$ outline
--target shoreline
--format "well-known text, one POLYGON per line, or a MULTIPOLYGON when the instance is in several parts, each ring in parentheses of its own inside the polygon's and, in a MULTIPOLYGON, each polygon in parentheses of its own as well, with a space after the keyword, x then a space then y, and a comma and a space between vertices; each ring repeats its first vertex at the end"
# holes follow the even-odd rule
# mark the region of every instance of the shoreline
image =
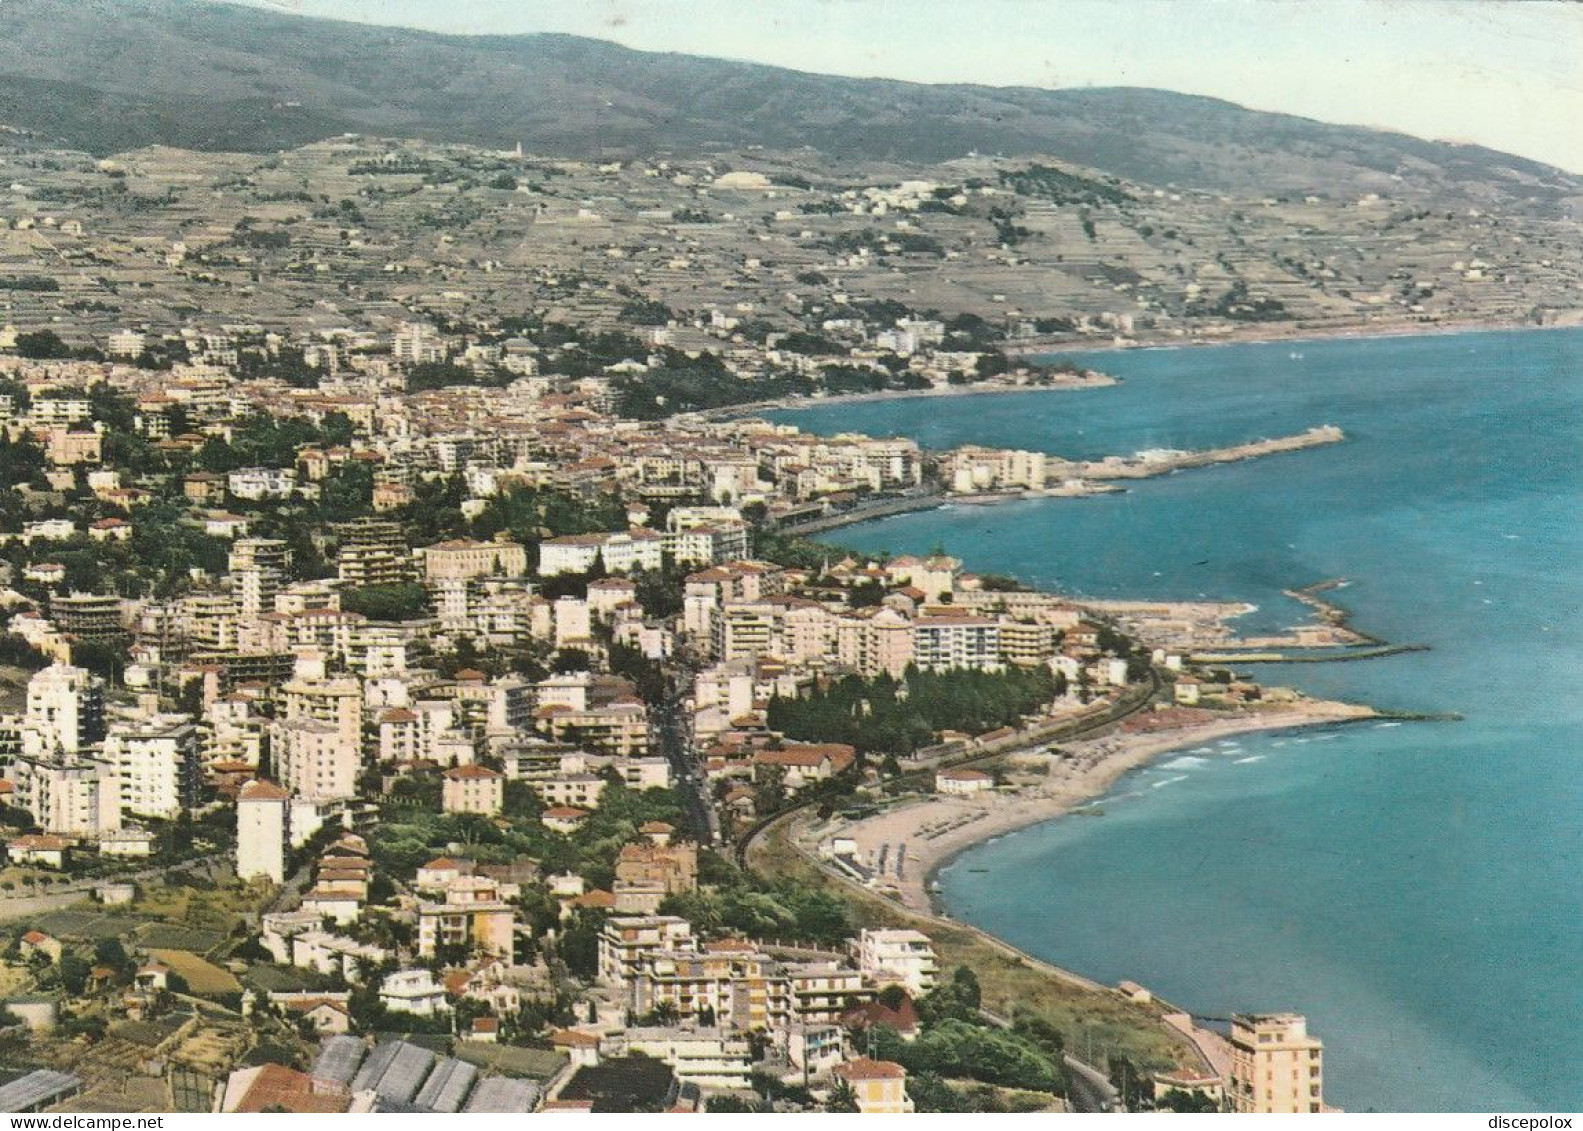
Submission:
POLYGON ((1555 312, 1563 320, 1537 324, 1508 321, 1477 321, 1382 327, 1357 327, 1332 331, 1292 328, 1282 329, 1271 324, 1253 324, 1271 326, 1271 332, 1245 331, 1223 337, 1212 338, 1111 340, 1088 343, 1067 341, 1029 348, 1016 347, 1002 348, 1008 357, 1030 357, 1139 350, 1168 350, 1258 344, 1383 340, 1416 337, 1453 336, 1466 334, 1576 329, 1583 326, 1583 309, 1555 312))
MULTIPOLYGON (((933 892, 938 873, 971 848, 1000 836, 1068 815, 1102 797, 1122 777, 1171 752, 1239 735, 1352 724, 1387 717, 1372 707, 1312 699, 1281 710, 1242 714, 1159 732, 1118 732, 1060 747, 1066 757, 1050 763, 1048 781, 1013 794, 996 791, 983 798, 929 796, 841 828, 822 830, 821 839, 836 835, 852 837, 871 858, 881 845, 906 845, 904 876, 887 884, 892 899, 907 910, 954 921, 933 892)), ((1006 754, 1010 762, 1030 755, 1006 754)))
POLYGON ((681 414, 671 419, 695 419, 718 420, 738 419, 769 411, 793 411, 831 406, 884 402, 896 400, 942 398, 1027 392, 1068 392, 1111 387, 1122 383, 1122 378, 1090 370, 1088 375, 1080 377, 1066 375, 1048 383, 1038 384, 1008 382, 991 379, 964 385, 942 385, 919 389, 887 389, 861 393, 842 393, 825 396, 788 396, 681 414))
MULTIPOLYGON (((1071 341, 1026 348, 1008 344, 1000 347, 1008 358, 1030 358, 1132 351, 1210 349, 1244 345, 1382 340, 1511 332, 1573 330, 1583 327, 1583 310, 1563 312, 1565 320, 1538 325, 1516 322, 1475 322, 1387 328, 1358 328, 1329 332, 1306 330, 1267 333, 1241 333, 1221 339, 1071 341)), ((803 410, 837 405, 869 403, 897 400, 958 397, 978 395, 1076 391, 1114 386, 1124 379, 1107 374, 1095 374, 1101 379, 1060 382, 1042 386, 991 381, 959 386, 938 386, 927 389, 896 389, 818 397, 783 397, 678 414, 671 421, 690 419, 713 420, 739 419, 763 412, 803 410)))

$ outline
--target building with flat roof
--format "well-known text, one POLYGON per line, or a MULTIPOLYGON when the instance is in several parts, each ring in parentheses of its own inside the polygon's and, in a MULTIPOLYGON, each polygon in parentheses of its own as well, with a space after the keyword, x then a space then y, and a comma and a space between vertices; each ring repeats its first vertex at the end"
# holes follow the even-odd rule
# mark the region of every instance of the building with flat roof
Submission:
POLYGON ((1307 1033, 1306 1017, 1292 1013, 1240 1014, 1232 1016, 1230 1042, 1232 1050, 1231 1107, 1238 1113, 1317 1113, 1325 1110, 1322 1093, 1322 1042, 1307 1033))

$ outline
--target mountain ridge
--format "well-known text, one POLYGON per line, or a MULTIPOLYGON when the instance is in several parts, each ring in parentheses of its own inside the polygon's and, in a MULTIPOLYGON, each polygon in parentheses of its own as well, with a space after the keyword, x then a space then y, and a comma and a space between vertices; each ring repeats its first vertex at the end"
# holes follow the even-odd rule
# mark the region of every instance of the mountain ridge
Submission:
POLYGON ((159 143, 199 150, 270 152, 345 133, 461 142, 565 157, 604 158, 680 152, 811 148, 836 159, 931 164, 973 152, 1051 157, 1143 183, 1244 195, 1369 193, 1550 208, 1583 195, 1583 177, 1492 149, 1254 110, 1221 99, 1134 87, 1051 90, 831 76, 746 62, 635 50, 604 41, 554 33, 468 36, 351 23, 199 0, 8 0, 9 35, 0 43, 0 121, 102 155, 159 143))

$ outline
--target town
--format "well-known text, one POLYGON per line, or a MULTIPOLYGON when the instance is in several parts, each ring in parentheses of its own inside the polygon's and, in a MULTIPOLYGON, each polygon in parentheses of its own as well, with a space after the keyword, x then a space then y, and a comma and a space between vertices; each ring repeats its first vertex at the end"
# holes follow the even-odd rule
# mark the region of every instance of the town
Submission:
MULTIPOLYGON (((906 438, 812 434, 755 412, 761 402, 895 391, 1103 387, 1103 373, 1024 357, 1048 345, 1183 340, 1502 317, 1545 322, 1574 277, 1540 253, 1551 221, 1404 213, 1391 201, 1194 200, 1050 167, 973 166, 818 185, 776 162, 582 165, 452 147, 346 138, 266 158, 147 150, 99 161, 8 138, 0 206, 0 581, 0 788, 8 865, 0 874, 1 1110, 20 1111, 1320 1111, 1320 1045, 1296 1014, 1240 1015, 1214 1033, 1140 986, 1088 984, 934 914, 926 871, 991 817, 1065 788, 1125 741, 1354 718, 1367 713, 1254 683, 1201 654, 1235 644, 1235 606, 1110 608, 972 573, 948 554, 855 556, 807 537, 846 521, 958 499, 1116 490, 1113 481, 1345 440, 1329 426, 1219 452, 1145 452, 1087 461, 977 447, 933 452, 906 438), (1272 251, 1299 214, 1333 227, 1349 274, 1272 251), (1230 222, 1238 252, 1192 250, 1230 222)), ((1326 622, 1266 646, 1335 649, 1355 640, 1326 622)))

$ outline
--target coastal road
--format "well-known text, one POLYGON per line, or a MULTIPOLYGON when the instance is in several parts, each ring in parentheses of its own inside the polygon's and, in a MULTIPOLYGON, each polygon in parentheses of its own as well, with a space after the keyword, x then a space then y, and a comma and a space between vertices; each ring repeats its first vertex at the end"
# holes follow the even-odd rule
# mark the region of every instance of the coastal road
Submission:
MULTIPOLYGON (((1119 1092, 1100 1069, 1068 1053, 1063 1053, 1062 1060, 1068 1071, 1068 1100, 1074 1111, 1081 1113, 1105 1113, 1123 1110, 1119 1092)), ((1013 1027, 1007 1019, 989 1010, 980 1008, 978 1012, 982 1019, 999 1028, 1009 1030, 1013 1027)))
POLYGON ((1100 1070, 1067 1053, 1062 1059, 1067 1069, 1070 1088, 1070 1100, 1075 1110, 1083 1113, 1118 1112, 1124 1110, 1121 1104, 1119 1092, 1100 1070))

